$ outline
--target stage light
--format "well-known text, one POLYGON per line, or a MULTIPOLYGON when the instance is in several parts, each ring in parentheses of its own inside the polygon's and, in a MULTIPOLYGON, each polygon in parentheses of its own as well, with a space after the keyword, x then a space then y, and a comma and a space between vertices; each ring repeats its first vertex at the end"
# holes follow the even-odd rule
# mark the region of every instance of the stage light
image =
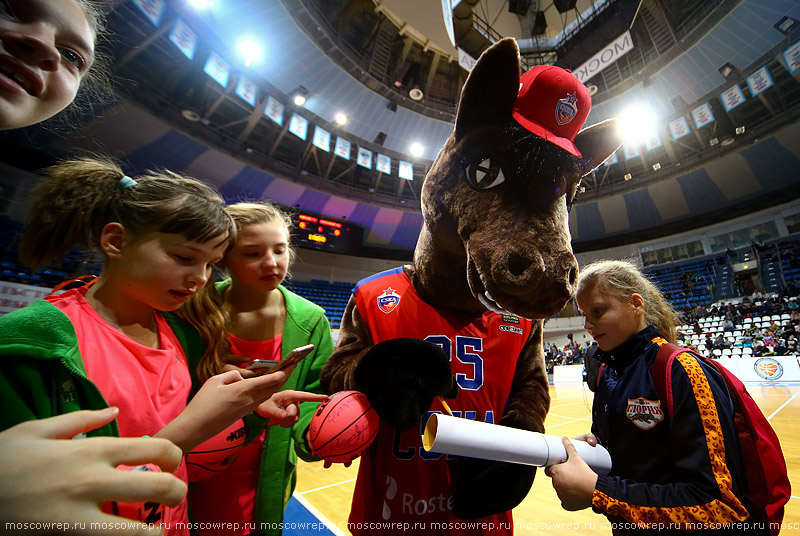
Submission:
POLYGON ((415 157, 420 157, 423 155, 424 149, 422 145, 416 142, 415 142, 410 145, 409 150, 411 155, 415 157))
POLYGON ((623 136, 627 142, 640 143, 652 135, 657 127, 656 117, 653 111, 649 106, 641 105, 635 105, 628 108, 622 112, 621 117, 622 121, 621 126, 623 136))
POLYGON ((335 121, 338 125, 343 126, 347 124, 348 119, 347 115, 341 112, 337 112, 335 115, 335 121))
POLYGON ((308 89, 301 85, 299 86, 292 92, 294 104, 298 106, 303 106, 306 102, 309 91, 308 89))
POLYGON ((245 65, 249 66, 253 63, 257 62, 263 58, 261 45, 252 39, 244 39, 239 44, 239 52, 245 60, 245 65))

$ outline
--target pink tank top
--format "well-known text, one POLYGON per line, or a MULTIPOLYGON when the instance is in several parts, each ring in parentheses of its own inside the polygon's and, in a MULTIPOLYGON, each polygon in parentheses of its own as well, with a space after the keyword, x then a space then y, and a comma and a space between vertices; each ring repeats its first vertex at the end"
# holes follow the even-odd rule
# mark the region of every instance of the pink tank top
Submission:
MULTIPOLYGON (((88 378, 95 384, 110 405, 119 407, 118 423, 121 437, 153 436, 175 418, 186 406, 191 387, 191 380, 184 352, 170 326, 160 314, 154 313, 159 334, 159 348, 155 349, 139 344, 105 321, 84 298, 87 286, 45 299, 61 310, 72 322, 88 378)), ((188 521, 186 498, 171 512, 168 535, 188 535, 190 531, 182 529, 188 521)), ((186 468, 183 460, 175 475, 187 482, 186 468)))
MULTIPOLYGON (((189 495, 189 500, 193 519, 208 528, 214 523, 230 523, 231 525, 224 528, 205 529, 198 531, 201 536, 242 536, 258 529, 254 518, 255 500, 262 449, 265 439, 265 431, 242 449, 237 458, 225 471, 209 479, 193 483, 189 495)), ((264 341, 247 341, 228 333, 231 353, 257 359, 268 359, 279 361, 281 357, 282 334, 272 339, 264 341)))

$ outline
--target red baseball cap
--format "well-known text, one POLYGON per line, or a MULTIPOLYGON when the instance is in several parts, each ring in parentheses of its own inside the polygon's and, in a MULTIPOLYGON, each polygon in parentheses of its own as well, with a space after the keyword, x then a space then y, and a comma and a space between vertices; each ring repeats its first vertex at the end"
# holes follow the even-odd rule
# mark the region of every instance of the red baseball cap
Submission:
POLYGON ((529 131, 578 157, 583 156, 574 143, 574 138, 584 124, 591 108, 591 97, 587 88, 570 71, 556 66, 542 65, 531 68, 520 77, 520 88, 512 113, 514 119, 529 131))

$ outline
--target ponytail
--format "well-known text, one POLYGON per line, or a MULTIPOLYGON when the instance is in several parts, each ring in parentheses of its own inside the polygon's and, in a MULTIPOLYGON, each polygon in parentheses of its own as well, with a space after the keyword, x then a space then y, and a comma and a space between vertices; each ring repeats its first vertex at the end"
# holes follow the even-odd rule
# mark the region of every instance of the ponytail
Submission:
POLYGON ((228 240, 232 244, 235 228, 232 220, 224 208, 224 201, 215 190, 201 182, 169 171, 149 172, 134 178, 126 177, 119 165, 109 159, 95 158, 83 158, 57 164, 45 170, 45 179, 34 190, 34 201, 19 249, 20 261, 33 268, 60 259, 75 246, 82 246, 91 251, 101 252, 98 241, 104 225, 116 221, 135 236, 151 232, 182 234, 187 240, 205 241, 217 238, 228 240))

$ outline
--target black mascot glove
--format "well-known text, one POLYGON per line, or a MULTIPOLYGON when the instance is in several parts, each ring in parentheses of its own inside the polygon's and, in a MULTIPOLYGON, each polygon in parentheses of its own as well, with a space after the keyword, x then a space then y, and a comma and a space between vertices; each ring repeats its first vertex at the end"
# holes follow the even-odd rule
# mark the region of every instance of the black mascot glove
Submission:
POLYGON ((453 484, 453 496, 454 514, 459 518, 472 519, 503 512, 513 509, 526 497, 533 483, 537 467, 475 458, 455 456, 449 462, 451 476, 453 484))
POLYGON ((455 398, 459 390, 452 374, 448 355, 438 346, 419 339, 407 338, 398 338, 381 342, 368 350, 354 371, 354 388, 364 393, 380 417, 399 429, 406 429, 417 423, 422 415, 429 409, 435 396, 443 396, 447 398, 455 398))

